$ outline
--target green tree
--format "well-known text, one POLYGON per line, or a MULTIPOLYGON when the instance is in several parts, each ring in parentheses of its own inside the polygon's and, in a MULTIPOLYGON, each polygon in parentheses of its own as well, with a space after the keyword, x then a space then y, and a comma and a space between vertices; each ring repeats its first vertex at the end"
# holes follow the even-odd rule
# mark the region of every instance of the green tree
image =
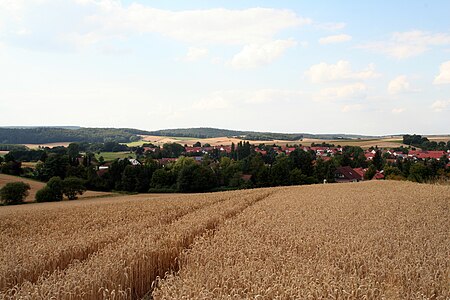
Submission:
POLYGON ((214 187, 216 177, 211 168, 201 165, 195 164, 193 165, 188 165, 181 170, 178 175, 177 183, 177 187, 180 192, 200 192, 209 190, 214 187))
POLYGON ((411 181, 418 182, 424 182, 427 178, 428 180, 428 174, 429 172, 427 168, 424 164, 420 163, 416 163, 412 165, 411 166, 409 170, 409 175, 407 179, 411 181))
POLYGON ((370 165, 368 169, 366 171, 364 175, 364 179, 367 180, 371 180, 375 175, 377 171, 377 169, 373 164, 371 165, 370 165))
POLYGON ((13 204, 18 204, 23 203, 24 200, 29 193, 28 191, 30 190, 30 185, 26 183, 22 182, 10 182, 0 189, 0 198, 4 204, 10 205, 13 204))
POLYGON ((383 158, 380 150, 377 150, 374 157, 372 161, 374 166, 375 166, 377 170, 382 170, 383 164, 383 158))
POLYGON ((80 151, 80 147, 78 143, 70 143, 67 148, 67 152, 69 159, 71 163, 75 163, 76 159, 79 157, 80 151))
POLYGON ((62 201, 63 199, 63 194, 64 184, 63 180, 59 177, 52 177, 47 183, 47 185, 36 193, 36 201, 39 202, 47 202, 62 201))
POLYGON ((275 163, 272 165, 271 172, 271 185, 276 186, 285 185, 289 185, 290 183, 290 172, 293 167, 291 159, 285 155, 279 155, 276 159, 275 163))
POLYGON ((174 183, 172 172, 169 171, 164 169, 157 169, 153 174, 151 178, 151 182, 150 184, 151 188, 160 189, 167 189, 171 188, 174 183))
POLYGON ((49 187, 45 186, 45 187, 37 191, 35 198, 37 203, 38 201, 39 203, 43 202, 51 202, 60 201, 63 199, 59 199, 55 194, 49 187))
POLYGON ((82 195, 86 190, 83 179, 76 177, 68 177, 63 180, 63 194, 67 196, 69 200, 72 200, 77 199, 77 195, 82 195))

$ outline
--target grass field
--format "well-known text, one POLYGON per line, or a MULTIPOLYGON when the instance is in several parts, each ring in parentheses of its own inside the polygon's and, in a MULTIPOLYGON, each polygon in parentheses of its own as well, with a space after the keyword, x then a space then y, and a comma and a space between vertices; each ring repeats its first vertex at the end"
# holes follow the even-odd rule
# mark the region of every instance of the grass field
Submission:
POLYGON ((107 161, 113 161, 116 159, 120 159, 127 158, 132 157, 130 158, 134 158, 137 156, 133 153, 129 152, 100 152, 100 154, 97 154, 96 152, 96 157, 98 160, 100 156, 103 156, 104 160, 107 161))
POLYGON ((359 183, 320 185, 247 190, 206 194, 174 195, 136 195, 58 203, 35 204, 0 208, 0 298, 27 299, 138 299, 143 297, 157 299, 450 299, 450 224, 449 219, 450 187, 400 182, 372 181, 359 183))
MULTIPOLYGON (((0 188, 4 186, 6 184, 10 182, 24 182, 29 184, 31 188, 27 197, 25 201, 30 202, 34 201, 36 193, 39 189, 42 189, 45 185, 45 183, 20 177, 3 174, 0 174, 0 188)), ((81 198, 88 198, 104 196, 111 195, 111 193, 100 192, 94 191, 87 191, 82 195, 78 197, 81 198)))

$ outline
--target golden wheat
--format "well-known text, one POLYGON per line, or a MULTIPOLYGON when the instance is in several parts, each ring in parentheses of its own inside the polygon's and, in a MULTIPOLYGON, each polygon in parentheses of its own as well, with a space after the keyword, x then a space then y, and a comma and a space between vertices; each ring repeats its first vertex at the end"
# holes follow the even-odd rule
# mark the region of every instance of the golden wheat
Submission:
POLYGON ((364 182, 366 183, 286 188, 246 210, 235 219, 229 220, 214 233, 197 238, 191 250, 180 257, 181 272, 167 276, 154 293, 154 299, 450 299, 450 188, 402 182, 364 182))
POLYGON ((387 181, 249 190, 208 194, 174 195, 140 195, 70 202, 37 204, 0 208, 0 299, 138 299, 144 297, 161 299, 450 299, 450 187, 387 181))

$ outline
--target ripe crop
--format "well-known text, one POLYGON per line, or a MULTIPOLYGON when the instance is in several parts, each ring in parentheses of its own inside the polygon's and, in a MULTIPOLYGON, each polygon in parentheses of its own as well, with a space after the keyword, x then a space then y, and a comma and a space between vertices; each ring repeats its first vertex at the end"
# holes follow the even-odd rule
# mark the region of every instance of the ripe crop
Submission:
POLYGON ((56 203, 35 204, 0 208, 0 299, 138 299, 151 296, 155 299, 419 299, 450 299, 450 187, 400 182, 383 181, 352 184, 335 184, 250 190, 205 194, 175 195, 139 195, 56 203))

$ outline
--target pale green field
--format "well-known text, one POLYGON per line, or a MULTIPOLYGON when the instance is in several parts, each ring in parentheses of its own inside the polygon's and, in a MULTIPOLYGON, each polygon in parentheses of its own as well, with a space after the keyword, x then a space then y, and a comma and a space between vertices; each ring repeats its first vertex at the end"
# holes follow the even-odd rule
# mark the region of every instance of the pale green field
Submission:
POLYGON ((107 161, 114 161, 115 159, 130 158, 128 157, 134 158, 136 157, 134 153, 126 152, 100 152, 100 154, 97 154, 96 152, 96 159, 99 159, 100 156, 103 156, 104 160, 107 161))

